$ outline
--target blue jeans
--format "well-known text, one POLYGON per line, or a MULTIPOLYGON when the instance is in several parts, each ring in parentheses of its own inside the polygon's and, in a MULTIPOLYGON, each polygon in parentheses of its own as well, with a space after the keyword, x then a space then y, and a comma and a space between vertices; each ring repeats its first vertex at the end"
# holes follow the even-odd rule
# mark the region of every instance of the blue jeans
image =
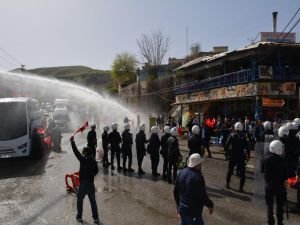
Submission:
POLYGON ((93 183, 87 182, 81 182, 79 186, 79 188, 77 198, 77 218, 82 218, 83 204, 83 200, 87 194, 90 201, 92 211, 92 215, 94 219, 98 219, 98 213, 97 206, 95 198, 95 187, 93 183))
POLYGON ((201 216, 199 217, 195 217, 185 216, 181 215, 181 218, 180 225, 204 225, 204 222, 201 216))

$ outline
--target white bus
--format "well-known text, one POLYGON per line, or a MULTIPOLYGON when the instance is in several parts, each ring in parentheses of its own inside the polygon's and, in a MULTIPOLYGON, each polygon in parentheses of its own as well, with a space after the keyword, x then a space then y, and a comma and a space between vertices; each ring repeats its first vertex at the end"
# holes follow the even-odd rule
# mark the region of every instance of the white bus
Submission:
POLYGON ((36 100, 29 98, 0 98, 0 158, 7 158, 20 157, 33 156, 36 152, 34 151, 42 151, 42 148, 32 148, 32 141, 38 136, 33 134, 33 130, 42 126, 42 113, 36 100))

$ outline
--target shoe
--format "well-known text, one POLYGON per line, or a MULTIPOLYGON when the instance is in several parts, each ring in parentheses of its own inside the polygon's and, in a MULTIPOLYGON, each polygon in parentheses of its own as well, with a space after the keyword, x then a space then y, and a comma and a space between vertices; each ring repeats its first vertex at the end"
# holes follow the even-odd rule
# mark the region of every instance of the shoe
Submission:
POLYGON ((118 171, 121 171, 122 169, 122 167, 118 167, 118 171))
POLYGON ((142 170, 139 170, 138 173, 140 175, 142 175, 146 173, 142 170))
POLYGON ((113 166, 111 166, 111 170, 115 170, 115 167, 113 166))
POLYGON ((212 155, 209 155, 208 158, 212 158, 212 155))
POLYGON ((164 178, 162 179, 167 179, 167 175, 165 174, 164 173, 162 177, 164 178))
POLYGON ((76 216, 76 221, 80 223, 84 223, 83 222, 82 218, 77 218, 76 216))
POLYGON ((239 190, 240 193, 244 193, 244 191, 243 187, 240 187, 239 190))
POLYGON ((226 188, 229 189, 230 189, 230 187, 229 183, 226 183, 226 188))
MULTIPOLYGON (((123 167, 123 171, 125 172, 129 170, 125 167, 123 167)), ((119 170, 119 169, 118 168, 118 170, 119 170)), ((120 168, 120 170, 121 170, 121 169, 120 168)))
POLYGON ((160 176, 160 173, 155 172, 157 173, 152 173, 153 176, 156 177, 160 176))
POLYGON ((94 223, 96 224, 100 224, 100 223, 99 219, 94 219, 94 223))
POLYGON ((134 172, 134 169, 130 168, 127 170, 130 172, 134 172))

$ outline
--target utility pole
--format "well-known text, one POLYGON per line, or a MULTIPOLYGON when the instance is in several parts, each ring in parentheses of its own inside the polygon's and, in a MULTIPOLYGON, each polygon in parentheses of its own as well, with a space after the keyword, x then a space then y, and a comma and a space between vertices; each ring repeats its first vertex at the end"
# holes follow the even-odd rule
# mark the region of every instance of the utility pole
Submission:
POLYGON ((141 105, 140 104, 141 91, 140 84, 140 68, 138 67, 136 71, 137 79, 137 106, 141 105))
POLYGON ((25 65, 21 65, 21 71, 25 71, 25 65))

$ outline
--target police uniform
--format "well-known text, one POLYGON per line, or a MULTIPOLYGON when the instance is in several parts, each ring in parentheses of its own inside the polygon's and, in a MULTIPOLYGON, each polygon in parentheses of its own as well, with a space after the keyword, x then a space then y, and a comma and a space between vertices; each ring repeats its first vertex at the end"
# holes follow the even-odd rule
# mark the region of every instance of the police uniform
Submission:
POLYGON ((116 154, 118 170, 120 170, 123 168, 120 165, 120 159, 121 151, 120 144, 122 140, 122 139, 118 131, 117 130, 113 130, 109 135, 108 137, 111 148, 111 169, 114 169, 114 158, 115 154, 116 154))
POLYGON ((123 170, 125 171, 127 170, 126 165, 127 157, 128 159, 128 171, 133 172, 133 169, 131 168, 132 162, 132 147, 133 141, 132 134, 128 131, 130 130, 124 130, 122 134, 122 144, 123 162, 123 170))

